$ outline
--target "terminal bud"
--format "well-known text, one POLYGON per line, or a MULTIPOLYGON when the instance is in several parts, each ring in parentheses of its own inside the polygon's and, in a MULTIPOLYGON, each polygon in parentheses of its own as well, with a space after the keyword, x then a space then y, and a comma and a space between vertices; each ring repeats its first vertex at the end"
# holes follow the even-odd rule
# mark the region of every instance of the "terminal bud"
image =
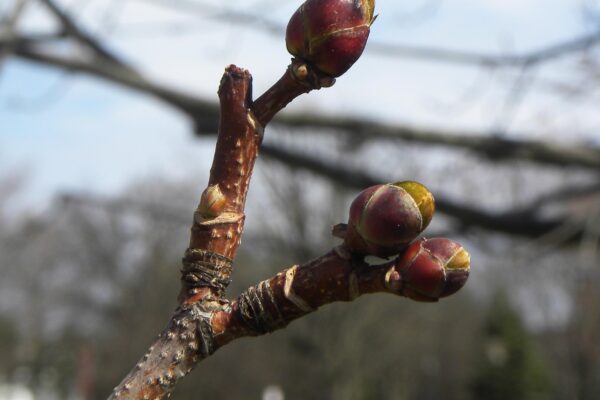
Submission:
POLYGON ((374 0, 306 0, 293 15, 288 24, 286 32, 286 43, 288 51, 293 55, 309 62, 322 72, 333 77, 338 77, 347 71, 360 57, 366 44, 374 17, 374 0))

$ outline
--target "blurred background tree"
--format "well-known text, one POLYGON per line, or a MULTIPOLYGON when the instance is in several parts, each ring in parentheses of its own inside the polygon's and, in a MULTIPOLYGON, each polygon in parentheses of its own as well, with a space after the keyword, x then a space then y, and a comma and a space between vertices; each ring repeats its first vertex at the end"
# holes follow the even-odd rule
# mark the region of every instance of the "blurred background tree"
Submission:
POLYGON ((498 293, 493 299, 484 326, 483 339, 482 343, 485 347, 481 351, 482 358, 472 384, 473 398, 480 399, 541 399, 548 398, 553 391, 551 385, 545 363, 541 359, 536 346, 523 324, 520 317, 512 307, 503 293, 498 293))
MULTIPOLYGON (((418 3, 378 1, 379 17, 363 59, 328 92, 308 95, 269 127, 249 198, 247 228, 230 295, 289 265, 310 259, 336 243, 329 234, 330 225, 346 220, 347 205, 358 190, 374 183, 407 179, 420 180, 436 194, 440 213, 427 235, 446 235, 464 243, 473 253, 473 275, 465 291, 435 306, 377 296, 342 305, 332 305, 267 337, 238 341, 204 362, 175 392, 176 398, 261 399, 267 387, 277 387, 288 399, 412 399, 519 398, 596 399, 600 394, 599 294, 600 148, 598 101, 598 5, 591 1, 523 2, 422 1, 418 3)), ((270 85, 288 63, 281 29, 300 1, 251 0, 235 2, 171 0, 87 1, 8 0, 0 2, 0 352, 0 385, 26 387, 38 398, 104 398, 164 325, 176 304, 179 260, 185 248, 192 214, 207 176, 217 123, 216 88, 222 68, 233 61, 254 72, 256 94, 270 85)))

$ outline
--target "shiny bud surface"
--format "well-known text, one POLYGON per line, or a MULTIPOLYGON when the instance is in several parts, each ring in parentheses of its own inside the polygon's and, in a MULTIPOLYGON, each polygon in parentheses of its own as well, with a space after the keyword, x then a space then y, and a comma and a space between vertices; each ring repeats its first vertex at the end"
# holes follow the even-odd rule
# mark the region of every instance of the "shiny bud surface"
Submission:
POLYGON ((392 184, 386 184, 373 186, 360 193, 351 204, 346 242, 351 252, 358 254, 371 255, 384 257, 398 253, 424 230, 431 221, 435 208, 433 196, 424 186, 416 182, 406 181, 392 184))
POLYGON ((449 239, 443 238, 435 238, 431 239, 420 239, 411 244, 399 258, 395 268, 401 277, 401 293, 408 298, 419 301, 431 302, 450 295, 462 288, 468 279, 470 268, 470 255, 460 244, 449 239))
POLYGON ((334 77, 338 77, 347 71, 362 54, 370 32, 370 26, 374 19, 374 0, 306 0, 293 15, 288 24, 286 32, 286 45, 289 52, 293 55, 311 63, 322 72, 334 77))

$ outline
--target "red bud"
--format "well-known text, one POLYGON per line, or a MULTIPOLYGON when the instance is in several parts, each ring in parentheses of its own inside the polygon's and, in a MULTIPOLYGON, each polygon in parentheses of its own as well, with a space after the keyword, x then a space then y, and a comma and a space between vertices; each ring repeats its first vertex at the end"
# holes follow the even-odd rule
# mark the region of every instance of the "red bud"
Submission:
POLYGON ((413 240, 424 230, 431 220, 434 210, 434 200, 430 192, 422 184, 408 181, 392 184, 376 185, 365 190, 359 194, 350 207, 350 211, 346 243, 353 253, 383 257, 399 253, 401 249, 413 240))
POLYGON ((401 291, 403 295, 417 301, 436 301, 454 293, 464 286, 469 275, 470 265, 470 257, 467 251, 458 243, 444 238, 435 238, 433 239, 420 239, 411 244, 399 258, 395 268, 400 273, 402 285, 401 291))
POLYGON ((307 0, 293 15, 288 24, 286 34, 286 43, 288 51, 293 55, 311 63, 321 71, 334 77, 338 77, 348 70, 361 55, 368 39, 371 23, 373 22, 374 0, 307 0))

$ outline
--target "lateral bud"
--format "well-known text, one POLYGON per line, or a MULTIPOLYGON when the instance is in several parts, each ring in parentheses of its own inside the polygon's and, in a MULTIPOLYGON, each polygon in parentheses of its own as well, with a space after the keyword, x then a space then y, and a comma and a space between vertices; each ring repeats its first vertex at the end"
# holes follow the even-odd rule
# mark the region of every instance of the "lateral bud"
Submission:
POLYGON ((345 242, 352 253, 363 255, 372 255, 380 257, 386 257, 397 254, 420 234, 429 224, 434 213, 435 207, 433 195, 421 184, 411 181, 372 186, 360 193, 351 204, 345 242))
POLYGON ((395 273, 399 274, 400 278, 386 282, 391 289, 413 300, 425 302, 435 302, 442 298, 452 295, 464 286, 468 278, 470 270, 470 255, 459 243, 445 238, 437 238, 429 239, 421 238, 412 243, 397 260, 395 265, 387 275, 391 276, 395 273))
POLYGON ((219 185, 215 184, 207 187, 202 194, 199 206, 198 211, 203 218, 214 218, 219 216, 223 211, 226 202, 226 198, 220 189, 219 185))

